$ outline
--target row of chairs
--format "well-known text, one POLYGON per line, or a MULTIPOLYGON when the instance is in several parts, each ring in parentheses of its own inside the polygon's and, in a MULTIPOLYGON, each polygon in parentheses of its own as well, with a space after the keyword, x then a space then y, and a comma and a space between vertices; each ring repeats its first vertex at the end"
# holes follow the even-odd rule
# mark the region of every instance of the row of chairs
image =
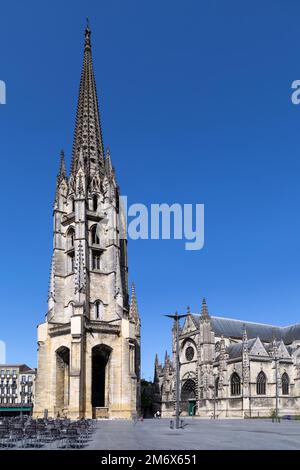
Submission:
POLYGON ((58 420, 32 420, 30 417, 24 420, 20 418, 6 418, 0 422, 0 448, 4 449, 21 448, 40 448, 45 447, 63 449, 81 449, 87 446, 95 429, 95 422, 92 420, 83 420, 75 421, 56 419, 58 420))

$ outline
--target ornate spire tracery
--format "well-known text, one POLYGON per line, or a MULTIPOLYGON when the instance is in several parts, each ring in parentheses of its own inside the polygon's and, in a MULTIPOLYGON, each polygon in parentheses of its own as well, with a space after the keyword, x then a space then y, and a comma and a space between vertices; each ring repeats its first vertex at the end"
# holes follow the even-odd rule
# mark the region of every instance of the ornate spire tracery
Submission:
POLYGON ((93 66, 91 48, 91 31, 88 24, 85 31, 84 53, 84 57, 80 85, 78 101, 72 157, 72 172, 76 169, 81 149, 82 147, 85 158, 85 164, 89 172, 91 165, 99 166, 100 168, 104 166, 104 151, 98 102, 93 66))

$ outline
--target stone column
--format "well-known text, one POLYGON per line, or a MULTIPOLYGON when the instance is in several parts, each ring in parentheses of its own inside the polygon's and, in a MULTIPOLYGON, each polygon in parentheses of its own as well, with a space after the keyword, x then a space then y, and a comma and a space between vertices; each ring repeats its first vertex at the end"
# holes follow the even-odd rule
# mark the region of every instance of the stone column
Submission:
POLYGON ((82 315, 76 315, 71 318, 71 331, 72 339, 71 343, 70 366, 70 392, 69 415, 70 419, 80 419, 83 415, 84 411, 83 398, 83 383, 84 371, 83 348, 83 319, 82 315))

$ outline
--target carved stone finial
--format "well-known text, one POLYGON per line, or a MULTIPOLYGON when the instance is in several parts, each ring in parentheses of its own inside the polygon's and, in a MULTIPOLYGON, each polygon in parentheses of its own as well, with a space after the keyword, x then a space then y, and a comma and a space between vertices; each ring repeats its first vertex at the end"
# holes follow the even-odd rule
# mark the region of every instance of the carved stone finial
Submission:
POLYGON ((207 299, 203 298, 202 302, 201 317, 204 319, 209 319, 210 317, 207 306, 206 300, 207 299))

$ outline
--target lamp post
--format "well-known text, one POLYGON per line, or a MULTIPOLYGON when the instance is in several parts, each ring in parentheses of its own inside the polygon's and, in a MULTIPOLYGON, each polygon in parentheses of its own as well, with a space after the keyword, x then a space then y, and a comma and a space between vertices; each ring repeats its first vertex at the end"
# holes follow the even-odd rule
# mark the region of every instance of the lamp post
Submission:
POLYGON ((180 368, 179 347, 179 321, 180 319, 188 316, 189 315, 179 315, 176 311, 175 315, 165 315, 166 317, 171 318, 175 321, 176 327, 176 403, 175 412, 176 418, 175 425, 176 429, 179 429, 180 425, 179 415, 180 409, 179 411, 180 399, 180 368))
POLYGON ((20 413, 21 421, 23 420, 23 410, 24 398, 24 394, 25 393, 21 392, 21 409, 20 413))
POLYGON ((25 394, 25 384, 22 379, 21 384, 21 393, 20 391, 21 399, 21 409, 20 413, 21 421, 23 421, 23 409, 25 394))
POLYGON ((216 376, 214 373, 214 386, 213 391, 214 389, 213 402, 213 418, 215 421, 216 417, 216 384, 217 386, 216 381, 216 376))
POLYGON ((276 383, 276 418, 276 422, 280 421, 279 420, 278 414, 279 408, 279 404, 278 387, 278 361, 279 359, 277 354, 276 352, 275 359, 275 365, 276 383))

